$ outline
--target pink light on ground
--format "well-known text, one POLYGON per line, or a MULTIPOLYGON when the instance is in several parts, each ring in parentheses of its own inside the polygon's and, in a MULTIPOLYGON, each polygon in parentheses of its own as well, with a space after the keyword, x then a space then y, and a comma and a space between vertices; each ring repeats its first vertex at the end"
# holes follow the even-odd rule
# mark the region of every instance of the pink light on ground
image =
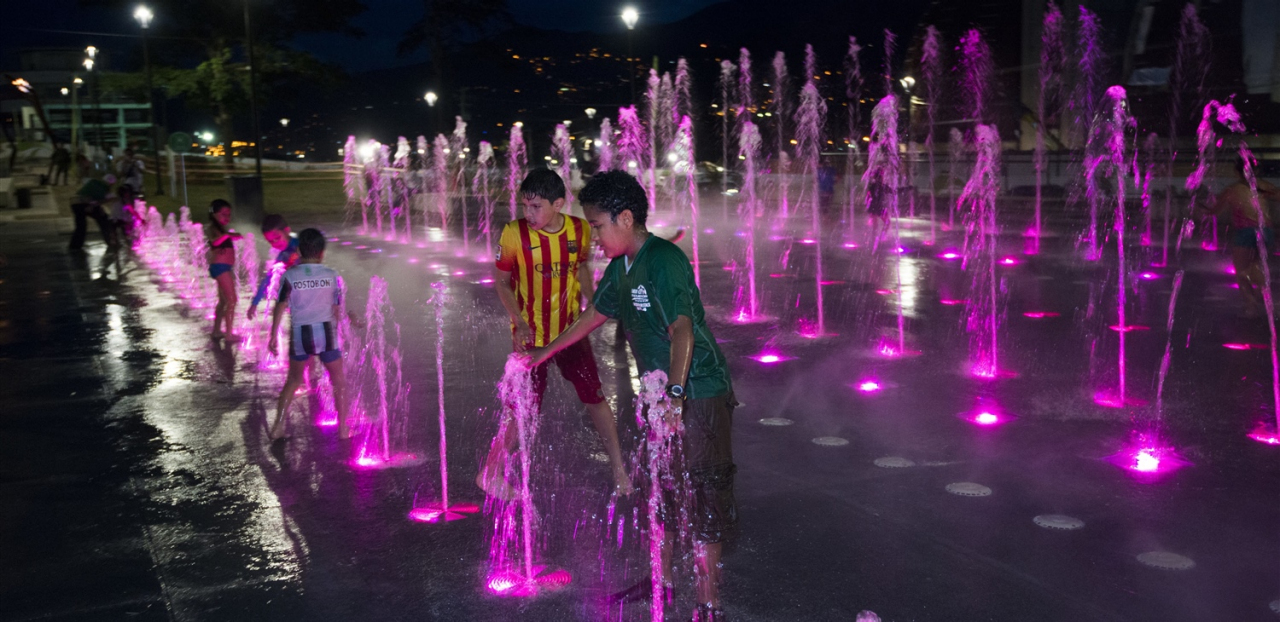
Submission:
POLYGON ((1280 445, 1280 434, 1278 434, 1272 429, 1265 424, 1261 424, 1248 434, 1248 438, 1269 445, 1280 445))
POLYGON ((477 281, 481 284, 491 284, 494 282, 492 278, 484 278, 479 281, 477 281))
POLYGON ((715 233, 714 229, 710 228, 703 229, 705 234, 713 234, 715 233))
POLYGON ((408 259, 408 263, 412 264, 416 264, 419 262, 419 258, 413 257, 408 259))
POLYGON ((369 248, 365 245, 358 245, 354 247, 358 250, 363 250, 369 248))
POLYGON ((960 258, 960 254, 953 250, 949 250, 944 252, 939 255, 940 258, 946 260, 954 260, 960 258))
POLYGON ((893 290, 885 289, 878 289, 874 292, 880 295, 892 295, 897 293, 893 290))
POLYGON ((938 302, 943 305, 950 306, 962 305, 966 303, 966 300, 958 299, 942 299, 938 302))
POLYGON ((855 386, 858 391, 865 393, 873 393, 882 390, 883 386, 878 381, 872 380, 865 380, 855 386))
POLYGON ((904 247, 900 246, 895 249, 897 254, 903 254, 909 251, 904 247))
POLYGON ((1236 270, 1234 266, 1235 265, 1228 265, 1226 268, 1226 273, 1230 275, 1234 275, 1236 274, 1236 270))
POLYGON ((370 252, 375 253, 382 253, 384 249, 378 248, 374 248, 370 250, 370 252))
POLYGON ((1118 325, 1113 325, 1108 327, 1114 331, 1121 332, 1142 331, 1149 330, 1149 327, 1141 325, 1129 325, 1122 327, 1118 325))
POLYGON ((1140 279, 1149 280, 1154 280, 1160 278, 1160 275, 1152 272, 1143 272, 1138 275, 1140 279))
POLYGON ((467 273, 466 272, 461 270, 460 270, 453 272, 454 277, 455 276, 463 276, 467 273))
POLYGON ((342 240, 341 245, 345 246, 349 246, 353 244, 352 243, 351 241, 343 241, 342 240))
POLYGON ((974 418, 974 422, 977 424, 986 426, 993 425, 999 422, 1000 420, 998 416, 989 412, 984 412, 977 414, 974 418))
POLYGON ((999 260, 1000 265, 1010 266, 1015 265, 1019 263, 1017 259, 1011 256, 1007 256, 999 260))
POLYGON ((848 249, 853 249, 858 248, 858 244, 854 242, 846 242, 842 244, 842 247, 848 249))
POLYGON ((795 357, 783 355, 775 351, 765 351, 756 355, 748 357, 749 358, 765 365, 770 365, 795 359, 795 357))
POLYGON ((320 414, 317 420, 316 424, 323 427, 332 427, 338 425, 338 413, 335 411, 325 411, 320 414))
POLYGON ((567 587, 572 581, 571 574, 562 569, 548 571, 544 566, 534 566, 535 577, 528 579, 518 573, 510 571, 499 571, 489 576, 485 583, 485 587, 491 594, 504 597, 534 597, 541 591, 556 591, 567 587))
POLYGON ((1126 406, 1138 406, 1145 405, 1146 401, 1132 397, 1128 397, 1122 401, 1114 392, 1104 390, 1096 392, 1093 396, 1094 402, 1101 406, 1109 408, 1122 408, 1126 406))
POLYGON ((422 462, 422 459, 416 455, 411 453, 399 453, 391 456, 385 459, 379 456, 364 454, 352 460, 350 464, 354 467, 362 469, 377 469, 407 466, 422 462))
POLYGON ((821 281, 820 284, 824 286, 843 284, 846 281, 834 280, 828 280, 826 281, 821 281))
POLYGON ((1202 250, 1213 252, 1218 250, 1218 246, 1211 241, 1207 240, 1201 243, 1202 250))
POLYGON ((792 276, 792 275, 787 274, 783 273, 773 273, 769 274, 770 278, 788 278, 792 276))
POLYGON ((420 507, 412 509, 408 515, 409 519, 416 522, 434 523, 441 522, 449 522, 466 518, 467 515, 479 512, 479 506, 472 504, 458 504, 447 508, 435 507, 420 507))
POLYGON ((802 244, 810 245, 815 244, 816 244, 816 240, 812 238, 805 238, 798 241, 802 244))
POLYGON ((427 247, 425 243, 417 243, 415 246, 420 249, 424 249, 427 247))
POLYGON ((1161 443, 1150 436, 1144 434, 1139 436, 1135 444, 1106 459, 1111 462, 1137 476, 1149 476, 1167 473, 1191 464, 1180 456, 1170 447, 1161 443))
POLYGON ((1055 312, 1037 311, 1032 311, 1028 312, 1024 312, 1023 315, 1028 318, 1039 319, 1055 317, 1059 317, 1059 314, 1055 312))
POLYGON ((1265 344, 1237 343, 1227 343, 1223 344, 1225 348, 1233 350, 1268 350, 1270 349, 1269 345, 1265 344))
POLYGON ((328 242, 338 242, 340 238, 336 237, 332 237, 327 239, 328 242))

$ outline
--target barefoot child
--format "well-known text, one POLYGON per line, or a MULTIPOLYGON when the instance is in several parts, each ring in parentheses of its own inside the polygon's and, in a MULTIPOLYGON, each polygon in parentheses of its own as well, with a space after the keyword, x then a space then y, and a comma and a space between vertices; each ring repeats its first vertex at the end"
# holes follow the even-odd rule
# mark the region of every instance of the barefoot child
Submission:
POLYGON ((292 235, 289 227, 283 217, 277 214, 273 214, 265 217, 261 226, 264 237, 272 249, 277 252, 274 262, 265 263, 263 274, 260 278, 256 293, 247 312, 247 318, 251 321, 255 319, 258 305, 267 297, 267 291, 271 278, 271 274, 275 264, 282 264, 286 270, 294 266, 301 259, 298 250, 298 238, 292 235))
MULTIPOLYGON (((537 169, 528 174, 519 188, 525 217, 505 225, 500 238, 500 253, 496 261, 495 287, 500 301, 511 318, 514 351, 523 352, 530 347, 546 345, 578 317, 583 302, 589 302, 592 295, 592 278, 588 264, 591 237, 585 220, 561 213, 565 206, 565 185, 557 174, 549 169, 537 169)), ((630 494, 632 488, 622 460, 613 413, 602 392, 596 362, 588 342, 582 341, 566 348, 552 359, 563 377, 574 385, 579 398, 586 407, 608 455, 617 493, 630 494)), ((504 462, 517 443, 515 427, 504 422, 477 477, 477 484, 491 496, 510 500, 515 492, 503 478, 504 462)), ((549 364, 545 363, 532 368, 532 382, 539 406, 546 387, 549 364)))
MULTIPOLYGON (((538 365, 579 342, 612 317, 621 321, 641 373, 663 369, 670 381, 666 394, 680 410, 684 426, 682 464, 671 465, 673 472, 683 472, 692 485, 692 528, 695 544, 698 608, 696 621, 723 620, 718 591, 721 544, 729 535, 737 520, 733 491, 735 469, 731 449, 731 423, 735 402, 726 360, 706 324, 698 287, 688 258, 676 245, 646 231, 648 205, 645 191, 634 178, 621 170, 597 174, 578 195, 585 215, 606 256, 611 258, 589 308, 547 346, 528 351, 526 364, 538 365)), ((664 583, 669 580, 676 517, 669 508, 664 508, 666 531, 662 544, 664 583)))
POLYGON ((230 231, 229 226, 232 214, 232 205, 223 199, 215 199, 210 205, 210 222, 204 229, 209 246, 209 274, 216 282, 218 294, 218 302, 216 307, 212 336, 215 340, 224 336, 229 341, 239 341, 240 337, 233 332, 232 327, 237 299, 234 280, 235 250, 233 241, 241 239, 242 235, 230 231), (221 329, 225 324, 225 332, 221 329))
POLYGON ((310 356, 318 356, 328 372, 338 413, 339 437, 346 440, 352 436, 348 424, 345 381, 341 351, 337 342, 336 321, 341 310, 341 288, 338 273, 322 263, 326 241, 323 234, 312 227, 301 232, 298 237, 298 247, 301 258, 299 264, 286 271, 283 275, 279 299, 274 308, 268 350, 274 354, 278 352, 277 333, 287 304, 291 315, 290 360, 287 379, 278 400, 276 417, 269 434, 272 441, 288 436, 286 416, 296 391, 302 383, 305 366, 310 356))

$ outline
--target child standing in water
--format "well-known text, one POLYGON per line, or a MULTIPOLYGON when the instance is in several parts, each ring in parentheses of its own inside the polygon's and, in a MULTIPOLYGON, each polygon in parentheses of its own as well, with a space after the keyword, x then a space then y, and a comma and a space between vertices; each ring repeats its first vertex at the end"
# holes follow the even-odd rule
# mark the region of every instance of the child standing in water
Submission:
POLYGON ((230 203, 222 199, 215 199, 210 205, 210 222, 204 229, 209 246, 209 274, 217 284, 218 302, 216 307, 212 337, 216 339, 224 337, 229 341, 238 341, 242 338, 235 334, 232 329, 237 301, 234 279, 235 254, 234 241, 240 239, 241 235, 230 230, 232 207, 230 203))
MULTIPOLYGON (((1238 286, 1244 301, 1244 317, 1255 318, 1264 316, 1264 300, 1261 289, 1266 286, 1263 278, 1262 263, 1267 258, 1259 252, 1258 237, 1262 238, 1264 246, 1269 250, 1274 247, 1275 236, 1271 220, 1270 201, 1280 200, 1280 189, 1264 180, 1256 179, 1258 206, 1253 204, 1253 195, 1245 175, 1245 161, 1238 157, 1235 163, 1236 181, 1224 189, 1217 197, 1214 206, 1205 208, 1205 212, 1221 214, 1228 218, 1232 228, 1231 245, 1232 260, 1238 286)), ((1250 164, 1256 169, 1256 160, 1250 164)))

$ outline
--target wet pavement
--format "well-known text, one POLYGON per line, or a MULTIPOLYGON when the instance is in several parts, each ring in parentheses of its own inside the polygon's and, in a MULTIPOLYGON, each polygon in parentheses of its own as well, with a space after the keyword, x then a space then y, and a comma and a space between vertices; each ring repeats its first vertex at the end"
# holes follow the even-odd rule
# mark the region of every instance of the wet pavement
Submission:
MULTIPOLYGON (((1266 324, 1240 318, 1225 255, 1185 250, 1162 425, 1153 424, 1156 376, 1169 334, 1164 329, 1173 270, 1156 269, 1135 287, 1131 321, 1150 328, 1128 333, 1129 387, 1147 405, 1118 409, 1094 404, 1094 394, 1113 388, 1116 353, 1105 266, 1076 261, 1066 235, 1049 239, 1041 256, 1022 256, 1020 238, 1005 238, 1008 314, 1001 327, 1001 379, 983 381, 967 374, 968 342, 962 318, 968 275, 938 253, 959 243, 950 237, 925 247, 920 226, 904 241, 902 299, 913 357, 885 358, 876 354, 877 335, 896 331, 889 255, 842 247, 833 235, 824 251, 828 337, 802 337, 813 318, 813 245, 761 237, 762 304, 771 321, 734 324, 734 272, 742 241, 711 206, 702 220, 700 270, 712 328, 729 358, 739 400, 734 425, 740 534, 725 556, 724 605, 733 620, 843 620, 866 608, 889 620, 1268 620, 1280 592, 1280 449, 1250 441, 1244 434, 1270 417, 1270 362, 1266 349, 1229 350, 1225 343, 1267 343, 1266 324), (1155 428, 1189 465, 1157 476, 1136 475, 1107 460, 1131 446, 1135 431, 1155 428), (1173 552, 1195 562, 1185 571, 1146 566, 1139 554, 1173 552), (1084 521, 1081 530, 1046 529, 1032 519, 1057 513, 1084 521), (997 426, 979 427, 961 418, 983 408, 1012 418, 997 426), (948 484, 981 483, 990 496, 951 495, 948 484), (764 351, 782 356, 775 365, 750 359, 764 351), (864 393, 855 386, 871 379, 882 389, 864 393)), ((448 285, 444 365, 451 500, 483 502, 471 480, 495 427, 495 390, 509 346, 506 321, 490 285, 484 243, 440 235, 404 245, 357 235, 334 224, 328 261, 348 279, 353 309, 361 310, 373 274, 390 282, 411 398, 406 442, 423 459, 405 468, 362 470, 351 467, 352 448, 330 428, 311 426, 309 407, 294 410, 294 439, 269 445, 265 425, 283 376, 257 367, 253 354, 208 340, 206 312, 189 307, 127 253, 112 254, 96 241, 80 256, 65 252, 66 238, 33 224, 0 228, 0 394, 6 407, 0 419, 0 559, 0 619, 349 620, 644 620, 645 603, 610 605, 605 596, 642 580, 647 563, 633 517, 644 517, 635 500, 620 500, 610 521, 609 479, 596 437, 567 384, 553 379, 535 460, 543 562, 573 574, 570 587, 531 599, 498 598, 483 590, 492 519, 484 513, 446 524, 414 523, 405 514, 439 495, 434 307, 426 302, 435 280, 448 285)), ((607 395, 618 412, 625 452, 637 451, 630 357, 610 324, 592 337, 607 395)), ((682 588, 672 612, 689 611, 691 594, 682 588)))

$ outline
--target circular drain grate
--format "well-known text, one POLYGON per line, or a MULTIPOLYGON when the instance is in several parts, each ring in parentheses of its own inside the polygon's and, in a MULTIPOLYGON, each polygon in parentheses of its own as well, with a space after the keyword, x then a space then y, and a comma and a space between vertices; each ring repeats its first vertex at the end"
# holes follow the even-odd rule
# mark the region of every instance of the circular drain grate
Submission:
POLYGON ((961 496, 974 497, 983 497, 992 495, 992 490, 989 488, 980 484, 969 482, 959 482, 946 485, 946 489, 949 493, 961 496))
POLYGON ((1154 551, 1141 554, 1137 556, 1138 561, 1148 566, 1161 569, 1170 570, 1188 570, 1195 567, 1195 562, 1189 558, 1175 553, 1164 551, 1154 551))
POLYGON ((790 419, 779 417, 772 417, 770 418, 765 418, 758 420, 762 425, 779 427, 792 425, 794 422, 790 419))
POLYGON ((818 445, 835 447, 848 445, 850 441, 839 437, 825 436, 823 437, 818 437, 813 439, 812 442, 818 445))
POLYGON ((1082 520, 1069 516, 1057 514, 1036 515, 1033 520, 1035 524, 1043 528, 1059 530, 1074 530, 1083 528, 1085 524, 1082 520))
POLYGON ((1274 613, 1280 614, 1280 599, 1270 602, 1270 608, 1274 613))
POLYGON ((915 464, 912 460, 901 457, 893 456, 877 458, 874 462, 875 465, 882 468, 906 468, 915 466, 915 464))

